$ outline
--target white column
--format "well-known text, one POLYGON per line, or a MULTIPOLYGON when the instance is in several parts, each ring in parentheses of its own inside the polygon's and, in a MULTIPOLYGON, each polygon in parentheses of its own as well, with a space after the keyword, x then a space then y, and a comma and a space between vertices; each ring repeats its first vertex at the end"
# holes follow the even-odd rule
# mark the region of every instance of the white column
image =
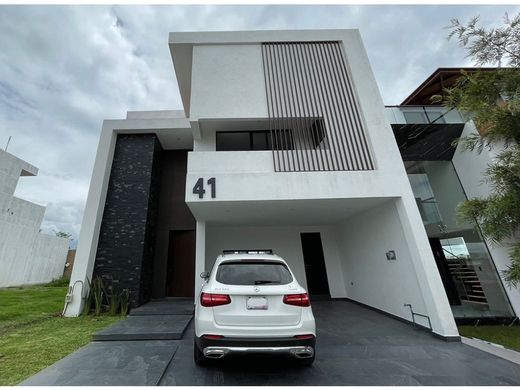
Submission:
POLYGON ((195 287, 194 296, 196 300, 199 295, 203 280, 200 278, 200 274, 205 270, 205 264, 206 230, 206 225, 205 221, 196 221, 196 243, 195 266, 195 287))
POLYGON ((73 286, 72 300, 65 304, 65 311, 64 315, 68 317, 75 317, 81 314, 84 303, 82 299, 82 289, 84 296, 88 289, 88 280, 91 280, 93 271, 99 236, 100 227, 104 209, 108 184, 115 146, 116 136, 116 132, 105 122, 101 133, 85 208, 74 264, 71 277, 69 290, 73 286))
POLYGON ((430 317, 433 330, 437 334, 448 337, 459 336, 458 330, 436 264, 420 214, 412 194, 411 189, 408 194, 396 200, 396 206, 412 259, 418 283, 428 312, 424 313, 430 317))

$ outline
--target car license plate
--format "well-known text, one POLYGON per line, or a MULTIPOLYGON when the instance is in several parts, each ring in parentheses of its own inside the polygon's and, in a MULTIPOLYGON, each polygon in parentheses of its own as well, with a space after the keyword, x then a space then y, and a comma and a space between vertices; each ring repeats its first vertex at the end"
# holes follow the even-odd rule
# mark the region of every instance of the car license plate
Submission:
POLYGON ((266 297, 248 297, 247 300, 247 309, 250 310, 267 310, 268 308, 268 302, 266 297))

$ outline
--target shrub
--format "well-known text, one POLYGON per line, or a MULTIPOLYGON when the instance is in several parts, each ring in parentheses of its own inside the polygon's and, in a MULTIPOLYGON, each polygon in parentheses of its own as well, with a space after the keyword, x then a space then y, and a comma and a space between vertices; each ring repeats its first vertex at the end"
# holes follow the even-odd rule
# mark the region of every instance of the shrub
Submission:
POLYGON ((46 287, 68 287, 70 282, 70 278, 64 276, 54 279, 50 282, 44 285, 46 287))

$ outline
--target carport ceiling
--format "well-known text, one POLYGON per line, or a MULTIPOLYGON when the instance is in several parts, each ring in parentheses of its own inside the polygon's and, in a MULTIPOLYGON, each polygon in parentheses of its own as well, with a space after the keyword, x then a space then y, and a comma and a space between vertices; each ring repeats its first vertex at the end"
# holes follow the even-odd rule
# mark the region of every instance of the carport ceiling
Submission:
POLYGON ((265 226, 288 225, 315 225, 334 224, 388 201, 393 198, 354 198, 350 199, 319 199, 264 201, 229 201, 207 202, 193 202, 188 204, 196 219, 205 221, 211 226, 265 226))

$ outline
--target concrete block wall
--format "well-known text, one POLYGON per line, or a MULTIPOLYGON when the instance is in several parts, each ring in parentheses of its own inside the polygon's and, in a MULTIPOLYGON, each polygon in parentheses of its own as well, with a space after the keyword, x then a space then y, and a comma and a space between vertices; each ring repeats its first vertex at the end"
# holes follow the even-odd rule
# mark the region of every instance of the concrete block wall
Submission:
POLYGON ((62 276, 69 243, 68 239, 39 233, 45 210, 45 207, 33 203, 13 196, 20 176, 32 176, 37 174, 38 169, 22 160, 0 149, 0 287, 7 287, 34 284, 45 283, 62 276))

